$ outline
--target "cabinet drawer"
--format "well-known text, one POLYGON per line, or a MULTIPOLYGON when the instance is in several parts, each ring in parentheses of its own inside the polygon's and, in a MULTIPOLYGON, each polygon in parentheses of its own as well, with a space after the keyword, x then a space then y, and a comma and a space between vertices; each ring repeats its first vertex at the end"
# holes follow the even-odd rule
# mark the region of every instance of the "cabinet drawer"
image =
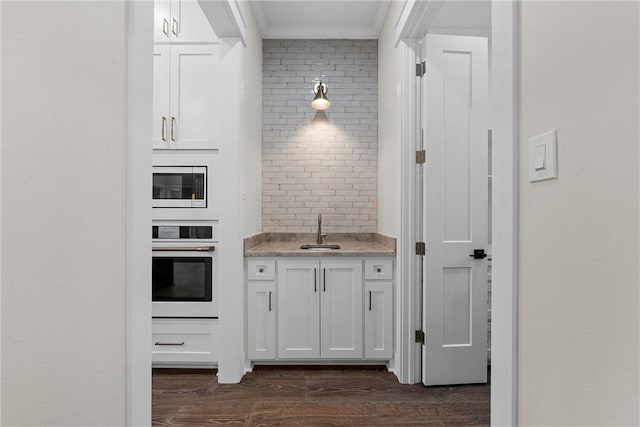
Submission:
POLYGON ((370 259, 365 261, 365 271, 364 275, 366 280, 391 280, 393 274, 392 263, 392 259, 370 259))
POLYGON ((272 281, 275 280, 275 261, 271 259, 258 259, 254 260, 248 260, 247 280, 268 280, 272 281))
POLYGON ((153 319, 152 326, 152 362, 201 363, 218 363, 218 327, 216 319, 153 319))

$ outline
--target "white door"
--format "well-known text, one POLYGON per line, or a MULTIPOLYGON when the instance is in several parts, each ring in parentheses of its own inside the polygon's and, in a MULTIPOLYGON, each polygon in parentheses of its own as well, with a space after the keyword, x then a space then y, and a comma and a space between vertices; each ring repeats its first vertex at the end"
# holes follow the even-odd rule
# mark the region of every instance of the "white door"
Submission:
POLYGON ((487 259, 473 259, 474 250, 487 248, 487 225, 488 111, 488 55, 487 38, 426 35, 426 72, 423 88, 423 105, 424 141, 427 159, 424 169, 424 228, 426 248, 423 301, 423 328, 425 335, 422 376, 424 385, 482 383, 487 381, 487 259))
POLYGON ((250 360, 270 359, 274 359, 276 356, 275 344, 276 340, 275 331, 276 324, 275 309, 275 282, 268 282, 248 281, 248 356, 250 360))
POLYGON ((326 358, 363 358, 362 343, 363 339, 362 330, 362 304, 363 286, 362 261, 338 260, 326 261, 322 260, 320 264, 321 268, 321 357, 326 358))
POLYGON ((277 298, 278 314, 278 358, 285 359, 320 358, 319 318, 320 314, 319 300, 320 284, 317 258, 313 260, 297 259, 295 260, 283 260, 278 262, 277 272, 278 292, 277 298))
POLYGON ((215 44, 210 45, 171 45, 171 117, 169 121, 169 134, 172 149, 210 149, 219 148, 215 136, 215 131, 217 127, 218 112, 217 107, 219 103, 215 95, 215 86, 218 79, 219 63, 219 47, 215 44))

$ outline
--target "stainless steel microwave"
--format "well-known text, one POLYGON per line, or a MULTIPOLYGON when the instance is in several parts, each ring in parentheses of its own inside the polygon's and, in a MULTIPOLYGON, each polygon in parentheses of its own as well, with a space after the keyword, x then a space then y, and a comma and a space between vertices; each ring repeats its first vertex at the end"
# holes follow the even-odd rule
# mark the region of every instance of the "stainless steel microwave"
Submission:
POLYGON ((153 166, 153 194, 152 199, 154 208, 206 208, 208 203, 207 197, 208 189, 208 171, 206 166, 153 166))
POLYGON ((200 150, 193 150, 189 152, 176 153, 171 150, 165 150, 153 153, 152 182, 152 217, 154 221, 173 221, 194 220, 207 221, 219 219, 219 152, 215 150, 204 151, 200 150))

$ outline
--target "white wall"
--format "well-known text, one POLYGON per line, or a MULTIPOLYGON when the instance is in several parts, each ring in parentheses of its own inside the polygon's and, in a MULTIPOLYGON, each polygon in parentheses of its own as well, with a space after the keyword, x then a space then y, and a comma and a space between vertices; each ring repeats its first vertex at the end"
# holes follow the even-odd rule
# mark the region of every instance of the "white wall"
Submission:
POLYGON ((125 2, 6 2, 2 4, 2 209, 2 389, 2 424, 11 425, 123 425, 125 418, 125 37, 125 2))
POLYGON ((262 41, 251 6, 248 2, 240 1, 238 5, 247 24, 243 64, 244 68, 244 90, 242 131, 243 151, 242 159, 244 207, 244 226, 242 230, 243 236, 247 236, 260 232, 262 227, 262 79, 262 41))
POLYGON ((395 48, 395 25, 401 11, 403 3, 398 1, 391 1, 378 41, 378 231, 388 235, 398 237, 400 232, 400 168, 399 159, 401 151, 400 142, 400 105, 399 101, 400 83, 400 74, 402 59, 400 49, 395 48))
POLYGON ((639 4, 635 2, 523 2, 521 12, 521 169, 519 381, 518 409, 520 425, 639 425, 639 394, 639 201, 638 146, 639 137, 639 4), (526 139, 551 129, 558 129, 559 180, 528 183, 526 139))
POLYGON ((364 39, 264 39, 263 47, 263 232, 311 233, 317 231, 317 214, 323 214, 323 230, 329 233, 346 232, 360 232, 369 233, 377 231, 377 67, 377 41, 364 39), (312 80, 324 74, 332 107, 324 112, 315 111, 310 105, 313 95, 311 90, 312 80))

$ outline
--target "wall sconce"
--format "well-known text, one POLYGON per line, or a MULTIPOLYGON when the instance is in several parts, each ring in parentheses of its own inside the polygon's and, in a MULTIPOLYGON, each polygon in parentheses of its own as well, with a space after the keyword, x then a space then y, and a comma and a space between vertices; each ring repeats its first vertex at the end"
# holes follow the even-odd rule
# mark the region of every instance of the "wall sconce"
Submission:
POLYGON ((315 97, 311 103, 312 108, 316 110, 322 111, 328 109, 331 104, 326 95, 327 93, 327 85, 320 80, 316 80, 313 86, 313 92, 315 95, 315 97))

